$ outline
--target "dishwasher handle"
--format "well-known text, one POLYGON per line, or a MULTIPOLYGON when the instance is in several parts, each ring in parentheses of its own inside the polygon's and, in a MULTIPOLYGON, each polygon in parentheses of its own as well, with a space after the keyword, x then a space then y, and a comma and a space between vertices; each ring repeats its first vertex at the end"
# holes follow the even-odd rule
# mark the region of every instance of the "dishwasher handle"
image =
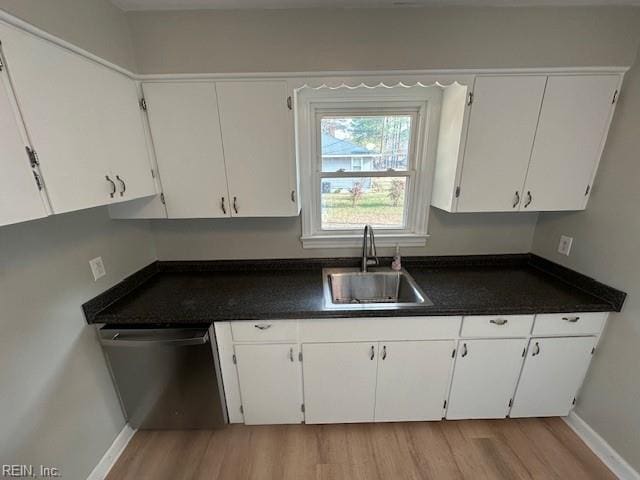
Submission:
POLYGON ((203 334, 191 337, 183 338, 159 338, 155 339, 151 337, 142 338, 128 337, 120 332, 118 332, 110 338, 100 338, 100 342, 103 346, 116 347, 174 347, 193 346, 205 344, 209 341, 209 332, 203 334))

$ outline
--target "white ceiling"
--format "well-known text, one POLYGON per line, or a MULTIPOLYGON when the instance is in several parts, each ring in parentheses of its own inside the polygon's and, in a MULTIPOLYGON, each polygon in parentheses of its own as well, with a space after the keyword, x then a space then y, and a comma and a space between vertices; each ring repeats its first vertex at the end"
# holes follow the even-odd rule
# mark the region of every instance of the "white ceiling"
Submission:
POLYGON ((328 7, 339 8, 387 7, 400 6, 543 6, 574 6, 597 5, 631 5, 640 6, 640 0, 110 0, 123 10, 176 10, 199 9, 266 9, 328 7))

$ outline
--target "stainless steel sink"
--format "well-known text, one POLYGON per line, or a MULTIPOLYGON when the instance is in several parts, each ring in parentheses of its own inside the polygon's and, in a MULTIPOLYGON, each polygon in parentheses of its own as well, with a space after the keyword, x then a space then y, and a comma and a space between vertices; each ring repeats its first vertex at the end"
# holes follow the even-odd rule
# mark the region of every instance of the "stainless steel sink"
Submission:
POLYGON ((387 268, 379 268, 371 269, 367 272, 362 272, 357 268, 325 268, 323 272, 324 299, 326 308, 351 309, 390 309, 417 306, 428 306, 433 304, 416 283, 414 279, 403 269, 397 272, 387 268))

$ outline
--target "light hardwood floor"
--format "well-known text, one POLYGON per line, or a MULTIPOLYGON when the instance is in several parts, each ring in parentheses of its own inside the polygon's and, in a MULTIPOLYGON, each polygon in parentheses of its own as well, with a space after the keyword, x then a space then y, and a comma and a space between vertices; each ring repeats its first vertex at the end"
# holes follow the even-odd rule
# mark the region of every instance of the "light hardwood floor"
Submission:
POLYGON ((181 479, 235 480, 256 479, 295 480, 318 479, 363 480, 436 479, 616 479, 613 475, 560 418, 548 419, 522 419, 426 422, 323 425, 252 426, 232 425, 216 431, 137 431, 106 480, 181 479))

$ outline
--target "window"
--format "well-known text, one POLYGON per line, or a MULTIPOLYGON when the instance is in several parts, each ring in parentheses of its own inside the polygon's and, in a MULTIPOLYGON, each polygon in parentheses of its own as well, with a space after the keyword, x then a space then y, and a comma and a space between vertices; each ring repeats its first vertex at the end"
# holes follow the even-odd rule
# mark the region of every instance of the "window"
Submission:
POLYGON ((303 223, 303 244, 305 248, 358 245, 361 241, 362 229, 367 224, 374 226, 378 245, 424 245, 427 237, 426 228, 435 150, 435 135, 439 115, 440 91, 438 87, 415 86, 376 90, 368 88, 345 91, 304 89, 298 96, 298 152, 302 175, 303 223))

